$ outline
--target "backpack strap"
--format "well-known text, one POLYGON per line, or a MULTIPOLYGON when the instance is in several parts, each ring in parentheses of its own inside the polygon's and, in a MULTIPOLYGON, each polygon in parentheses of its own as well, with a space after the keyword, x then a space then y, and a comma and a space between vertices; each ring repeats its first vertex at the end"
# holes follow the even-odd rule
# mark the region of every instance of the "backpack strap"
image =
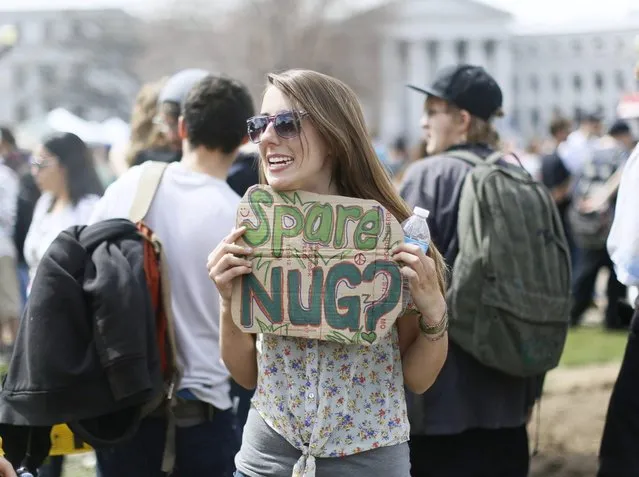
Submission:
POLYGON ((160 259, 161 291, 164 310, 166 317, 167 330, 166 331, 171 351, 170 364, 173 374, 166 397, 166 405, 167 427, 166 438, 161 467, 162 471, 170 475, 174 469, 176 458, 176 420, 174 410, 175 405, 177 404, 176 399, 177 387, 181 379, 181 371, 177 359, 177 347, 175 339, 174 315, 172 310, 171 289, 167 262, 163 247, 160 245, 160 259))
MULTIPOLYGON (((167 420, 167 428, 162 463, 162 472, 170 473, 174 470, 176 455, 175 447, 176 435, 176 428, 175 417, 173 409, 175 405, 175 393, 181 377, 181 373, 177 361, 177 349, 175 339, 174 314, 172 310, 171 287, 166 257, 161 243, 155 235, 151 239, 159 252, 159 261, 162 305, 166 318, 167 329, 166 331, 171 352, 169 357, 172 376, 166 394, 162 394, 151 400, 144 406, 142 411, 145 416, 162 406, 165 410, 165 416, 167 420)), ((129 220, 136 224, 146 217, 160 184, 168 163, 158 162, 149 162, 143 166, 135 197, 129 213, 129 220)))
POLYGON ((136 223, 144 219, 147 214, 153 200, 156 192, 160 184, 164 173, 169 163, 157 162, 149 162, 142 166, 141 175, 134 200, 129 213, 129 221, 136 223))
POLYGON ((176 458, 176 419, 174 410, 177 403, 176 397, 177 387, 181 379, 181 370, 177 360, 177 347, 175 339, 175 320, 172 308, 170 280, 166 256, 163 248, 157 237, 154 234, 151 238, 159 253, 159 263, 161 294, 161 299, 166 321, 166 331, 170 352, 168 357, 171 374, 170 382, 164 392, 148 402, 141 411, 144 417, 161 410, 160 416, 167 420, 165 441, 161 467, 161 471, 170 475, 174 470, 176 458))
POLYGON ((468 150, 455 150, 446 153, 447 155, 461 160, 473 166, 484 165, 489 165, 497 163, 501 159, 503 158, 503 153, 500 151, 495 151, 485 158, 483 158, 477 154, 468 150))
MULTIPOLYGON (((479 155, 467 150, 456 150, 447 153, 448 156, 457 158, 469 164, 474 167, 481 165, 496 165, 498 161, 505 157, 504 153, 500 151, 494 151, 483 160, 479 155)), ((508 155, 513 157, 517 163, 521 172, 527 176, 531 180, 535 180, 524 166, 516 154, 511 153, 508 155)), ((506 168, 510 168, 511 163, 508 163, 506 168)))
POLYGON ((488 164, 495 164, 501 159, 505 156, 504 155, 501 151, 496 151, 492 153, 488 156, 488 157, 484 159, 484 162, 488 164))
POLYGON ((449 156, 463 161, 469 164, 474 167, 474 166, 483 165, 485 164, 485 160, 478 155, 468 150, 456 150, 445 153, 449 156))

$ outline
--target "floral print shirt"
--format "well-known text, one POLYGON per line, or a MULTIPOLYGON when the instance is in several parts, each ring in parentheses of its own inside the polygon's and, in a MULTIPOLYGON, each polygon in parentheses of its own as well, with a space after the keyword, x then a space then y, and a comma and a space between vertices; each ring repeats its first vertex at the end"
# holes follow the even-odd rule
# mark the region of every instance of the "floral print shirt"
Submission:
POLYGON ((349 455, 381 447, 399 444, 409 440, 409 424, 407 415, 397 328, 393 327, 392 331, 372 347, 266 334, 258 336, 258 382, 253 404, 265 422, 303 453, 293 470, 293 477, 315 477, 315 457, 336 457, 349 455))

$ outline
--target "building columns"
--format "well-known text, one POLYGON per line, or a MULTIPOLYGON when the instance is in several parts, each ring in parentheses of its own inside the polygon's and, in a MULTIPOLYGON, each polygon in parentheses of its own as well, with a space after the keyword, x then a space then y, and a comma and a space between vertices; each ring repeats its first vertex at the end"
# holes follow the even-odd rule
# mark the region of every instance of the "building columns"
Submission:
POLYGON ((456 49, 454 40, 450 39, 451 40, 442 40, 438 42, 438 54, 437 69, 439 70, 445 67, 458 64, 459 63, 456 49))
POLYGON ((482 40, 472 39, 467 42, 468 47, 467 62, 472 65, 481 66, 486 67, 486 57, 484 45, 482 40))
POLYGON ((385 142, 389 142, 402 133, 402 116, 403 114, 401 101, 402 95, 402 78, 403 67, 400 54, 399 41, 393 38, 383 38, 381 48, 382 88, 381 94, 382 98, 381 116, 378 123, 379 129, 378 133, 381 139, 385 142))
POLYGON ((515 101, 512 85, 513 69, 512 71, 513 61, 510 40, 504 39, 495 41, 494 61, 495 69, 493 73, 496 80, 502 89, 503 97, 504 113, 507 115, 512 112, 513 105, 515 101))
MULTIPOLYGON (((429 52, 429 43, 425 40, 418 40, 409 44, 408 51, 408 83, 420 87, 428 85, 432 80, 431 73, 429 70, 430 63, 429 52)), ((425 96, 413 90, 409 90, 407 96, 408 108, 407 139, 410 145, 417 142, 421 136, 419 124, 423 111, 425 96)))

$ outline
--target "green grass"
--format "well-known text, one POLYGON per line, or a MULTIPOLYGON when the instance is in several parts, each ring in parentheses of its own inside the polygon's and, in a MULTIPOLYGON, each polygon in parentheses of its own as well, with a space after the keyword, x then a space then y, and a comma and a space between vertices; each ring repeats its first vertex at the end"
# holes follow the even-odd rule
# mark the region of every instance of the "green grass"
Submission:
POLYGON ((613 362, 620 362, 623 356, 625 350, 628 334, 627 332, 611 332, 603 330, 601 327, 582 327, 570 331, 567 340, 560 364, 560 366, 570 366, 574 367, 592 364, 601 364, 613 362))

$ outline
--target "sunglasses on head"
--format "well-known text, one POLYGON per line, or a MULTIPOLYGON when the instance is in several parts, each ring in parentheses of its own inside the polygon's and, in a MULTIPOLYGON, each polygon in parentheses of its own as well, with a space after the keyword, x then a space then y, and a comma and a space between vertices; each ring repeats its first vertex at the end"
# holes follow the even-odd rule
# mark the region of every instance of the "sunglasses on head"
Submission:
POLYGON ((247 120, 247 126, 249 139, 254 143, 260 143, 262 135, 265 131, 270 123, 273 123, 274 129, 278 136, 285 139, 290 139, 296 137, 299 133, 301 119, 309 113, 301 111, 285 111, 272 116, 264 115, 255 116, 247 120))

